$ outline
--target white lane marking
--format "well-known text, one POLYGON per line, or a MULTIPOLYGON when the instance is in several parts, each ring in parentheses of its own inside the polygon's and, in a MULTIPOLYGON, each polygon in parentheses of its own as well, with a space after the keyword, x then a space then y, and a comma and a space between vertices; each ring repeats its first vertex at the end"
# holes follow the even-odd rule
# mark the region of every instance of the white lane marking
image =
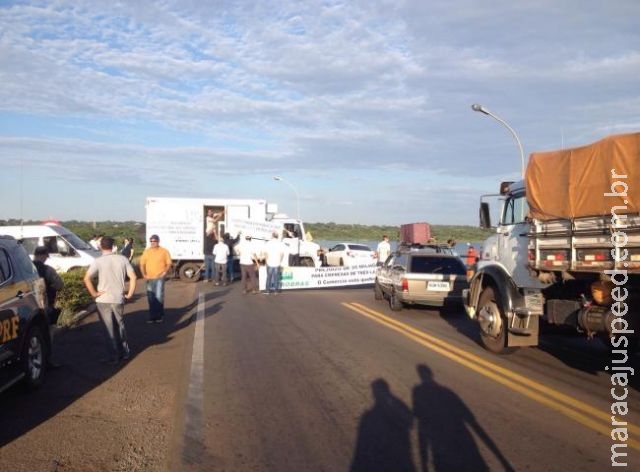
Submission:
POLYGON ((189 385, 187 397, 185 416, 185 437, 191 441, 187 442, 193 444, 193 442, 198 444, 202 442, 203 423, 203 377, 204 355, 204 326, 205 298, 202 292, 199 296, 193 344, 189 385))

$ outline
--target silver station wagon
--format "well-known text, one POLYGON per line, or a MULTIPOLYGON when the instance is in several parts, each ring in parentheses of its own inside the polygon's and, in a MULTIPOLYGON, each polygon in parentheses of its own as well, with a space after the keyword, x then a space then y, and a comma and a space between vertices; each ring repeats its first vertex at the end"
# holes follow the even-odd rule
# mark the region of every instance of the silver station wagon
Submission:
POLYGON ((387 299, 392 310, 397 311, 401 310, 405 304, 417 304, 445 308, 461 306, 462 296, 462 290, 468 287, 465 264, 456 256, 448 254, 438 253, 431 249, 419 249, 417 250, 405 250, 394 253, 377 269, 374 285, 374 295, 376 300, 387 299))

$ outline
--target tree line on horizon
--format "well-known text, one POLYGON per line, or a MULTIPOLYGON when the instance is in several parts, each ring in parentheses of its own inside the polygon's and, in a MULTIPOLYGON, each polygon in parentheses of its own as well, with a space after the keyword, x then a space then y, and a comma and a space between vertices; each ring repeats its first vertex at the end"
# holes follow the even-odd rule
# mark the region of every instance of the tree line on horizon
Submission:
MULTIPOLYGON (((392 241, 399 239, 400 226, 381 225, 342 224, 331 222, 317 222, 315 223, 305 223, 305 228, 315 240, 350 241, 371 241, 380 240, 385 233, 392 241)), ((92 222, 73 220, 59 222, 60 224, 73 232, 86 241, 90 240, 94 235, 108 235, 114 238, 119 246, 126 237, 134 238, 136 247, 146 247, 146 224, 142 222, 130 221, 108 221, 92 222)), ((456 242, 483 241, 493 232, 469 225, 430 225, 432 236, 439 242, 443 243, 453 238, 456 242)), ((42 224, 42 221, 36 220, 22 221, 18 219, 0 220, 0 226, 42 224)))

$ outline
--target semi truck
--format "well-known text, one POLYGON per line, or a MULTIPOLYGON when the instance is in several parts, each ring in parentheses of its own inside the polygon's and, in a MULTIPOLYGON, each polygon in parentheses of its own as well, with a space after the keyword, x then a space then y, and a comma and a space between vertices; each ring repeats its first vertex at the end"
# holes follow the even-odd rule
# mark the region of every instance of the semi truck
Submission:
POLYGON ((538 345, 541 321, 550 325, 569 326, 591 338, 601 338, 613 348, 636 349, 638 340, 640 300, 640 132, 610 136, 586 146, 531 154, 523 181, 501 183, 498 194, 481 196, 480 227, 492 228, 490 201, 496 198, 501 206, 500 218, 495 231, 483 244, 477 269, 463 295, 465 308, 470 317, 477 320, 482 344, 494 353, 508 352, 522 346, 538 345))
POLYGON ((269 203, 263 199, 193 198, 149 197, 146 200, 146 225, 147 241, 152 234, 160 235, 160 244, 169 250, 174 264, 174 272, 181 280, 194 282, 199 280, 204 260, 204 249, 205 235, 212 229, 206 226, 214 225, 215 234, 220 238, 227 232, 233 240, 240 234, 249 235, 255 240, 268 241, 275 230, 292 252, 300 255, 295 259, 299 265, 312 267, 321 265, 318 254, 319 245, 307 239, 307 235, 302 222, 277 212, 277 205, 269 203))

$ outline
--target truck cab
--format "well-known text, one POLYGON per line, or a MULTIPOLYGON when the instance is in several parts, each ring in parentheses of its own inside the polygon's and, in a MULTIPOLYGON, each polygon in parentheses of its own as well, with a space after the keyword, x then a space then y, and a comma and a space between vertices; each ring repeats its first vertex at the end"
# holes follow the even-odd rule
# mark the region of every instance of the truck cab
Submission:
POLYGON ((532 275, 528 267, 529 241, 528 235, 530 224, 528 217, 529 209, 526 197, 524 181, 516 182, 501 182, 499 194, 482 195, 480 209, 481 227, 487 229, 492 227, 490 214, 491 210, 488 200, 496 200, 500 211, 495 231, 483 244, 477 271, 470 281, 470 288, 464 292, 463 296, 466 312, 472 318, 476 318, 480 324, 482 342, 487 349, 494 352, 504 352, 510 346, 536 345, 538 341, 538 318, 541 313, 539 293, 546 285, 532 275))
MULTIPOLYGON (((480 266, 497 265, 509 275, 518 287, 528 287, 543 288, 537 278, 531 277, 531 273, 528 269, 528 255, 530 221, 528 217, 529 209, 525 192, 524 181, 502 183, 500 198, 502 202, 500 217, 495 230, 497 232, 484 242, 480 266)), ((486 229, 491 228, 490 221, 482 226, 486 229)), ((488 212, 488 208, 480 211, 488 212)), ((488 216, 483 219, 488 222, 488 216)))

